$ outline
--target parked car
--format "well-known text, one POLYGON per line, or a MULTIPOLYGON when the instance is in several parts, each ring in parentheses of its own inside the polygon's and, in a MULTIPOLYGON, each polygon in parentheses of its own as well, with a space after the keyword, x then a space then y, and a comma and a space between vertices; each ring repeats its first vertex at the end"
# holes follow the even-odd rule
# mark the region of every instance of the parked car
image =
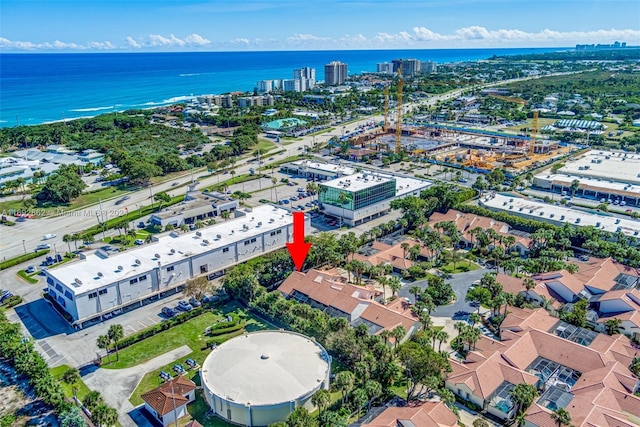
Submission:
POLYGON ((56 234, 50 233, 44 235, 42 240, 46 240, 53 239, 57 237, 56 234))
POLYGON ((48 244, 40 244, 36 246, 35 250, 36 252, 42 250, 50 249, 51 246, 48 244))
POLYGON ((146 226, 145 222, 141 221, 140 221, 137 226, 139 228, 145 228, 146 226))
POLYGON ((178 302, 177 308, 184 311, 189 311, 193 309, 193 306, 187 302, 183 300, 182 300, 178 302))
POLYGON ((171 317, 175 316, 176 312, 171 308, 167 307, 163 307, 161 311, 163 315, 167 317, 171 317))
POLYGON ((201 302, 197 299, 195 297, 191 297, 188 302, 194 307, 199 307, 201 306, 201 302))
POLYGON ((144 240, 140 239, 136 239, 134 243, 137 245, 141 245, 144 244, 144 240))
POLYGON ((29 265, 25 270, 26 273, 31 274, 29 273, 34 273, 36 270, 35 266, 31 265, 29 265))

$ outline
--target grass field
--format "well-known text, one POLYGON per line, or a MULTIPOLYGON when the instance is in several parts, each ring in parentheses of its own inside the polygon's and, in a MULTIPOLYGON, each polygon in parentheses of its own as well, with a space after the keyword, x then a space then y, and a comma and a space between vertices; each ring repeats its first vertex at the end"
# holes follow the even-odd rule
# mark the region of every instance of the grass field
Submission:
MULTIPOLYGON (((73 391, 71 385, 66 383, 62 381, 62 376, 64 372, 71 368, 67 365, 62 365, 57 367, 49 369, 55 380, 59 381, 64 392, 66 397, 73 398, 73 391)), ((81 379, 76 385, 76 394, 78 399, 82 401, 86 395, 91 391, 81 379)))
MULTIPOLYGON (((192 349, 191 353, 145 375, 130 397, 130 401, 134 406, 143 403, 141 395, 159 385, 159 374, 162 370, 173 374, 172 368, 174 364, 181 364, 186 368, 185 359, 190 358, 201 364, 210 352, 210 348, 205 348, 206 338, 203 334, 204 328, 222 319, 224 313, 228 313, 230 308, 237 308, 236 303, 230 303, 223 312, 205 314, 141 342, 128 348, 129 349, 141 345, 138 349, 132 352, 140 358, 149 359, 170 350, 186 344, 192 349), (159 345, 165 341, 173 343, 172 347, 161 351, 148 358, 146 352, 142 358, 139 352, 146 351, 155 351, 154 345, 159 345), (148 341, 151 342, 146 345, 142 345, 148 341), (149 350, 150 346, 154 350, 149 350)), ((271 329, 272 327, 257 319, 247 315, 243 310, 238 310, 241 316, 245 318, 245 329, 216 337, 223 339, 229 339, 242 334, 246 331, 251 332, 260 330, 271 329)), ((200 385, 200 380, 196 370, 187 372, 188 377, 200 385)), ((112 368, 118 362, 105 367, 112 368)), ((121 355, 121 363, 123 360, 121 355)))
POLYGON ((233 425, 226 422, 220 418, 214 416, 207 418, 206 414, 211 410, 205 401, 202 395, 202 391, 198 390, 196 392, 196 398, 194 402, 188 405, 187 410, 190 416, 186 416, 179 420, 178 423, 179 427, 182 427, 190 421, 194 419, 196 420, 205 427, 231 427, 233 425))
POLYGON ((467 260, 462 260, 464 261, 457 262, 454 271, 453 263, 450 263, 443 266, 439 267, 439 269, 447 273, 452 274, 463 272, 472 271, 481 268, 476 264, 467 260))

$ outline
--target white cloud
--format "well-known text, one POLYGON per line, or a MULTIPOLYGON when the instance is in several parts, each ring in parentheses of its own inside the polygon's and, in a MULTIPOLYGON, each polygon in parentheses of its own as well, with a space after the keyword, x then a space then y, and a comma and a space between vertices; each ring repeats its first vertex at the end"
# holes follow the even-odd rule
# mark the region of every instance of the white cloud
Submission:
POLYGON ((287 38, 287 41, 292 42, 298 42, 319 41, 328 41, 332 39, 328 37, 322 37, 316 36, 312 34, 294 34, 294 35, 287 38))
POLYGON ((127 36, 125 40, 126 42, 126 46, 128 47, 137 49, 142 47, 142 45, 136 41, 133 37, 129 36, 127 36))
POLYGON ((34 51, 39 50, 108 50, 115 49, 115 46, 109 41, 100 42, 94 41, 87 42, 86 44, 81 44, 70 42, 65 42, 58 40, 51 42, 43 42, 37 43, 29 41, 15 41, 0 37, 0 48, 5 49, 34 51))

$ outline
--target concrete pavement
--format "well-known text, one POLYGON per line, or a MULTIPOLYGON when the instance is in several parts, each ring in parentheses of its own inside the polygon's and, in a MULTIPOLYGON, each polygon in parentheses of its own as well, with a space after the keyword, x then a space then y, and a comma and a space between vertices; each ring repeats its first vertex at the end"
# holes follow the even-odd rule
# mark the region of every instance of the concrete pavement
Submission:
POLYGON ((101 368, 91 371, 83 376, 84 383, 92 390, 98 390, 101 394, 108 405, 117 409, 119 421, 123 427, 134 427, 136 425, 128 415, 135 407, 129 402, 129 398, 146 373, 153 371, 193 352, 188 346, 185 345, 180 347, 148 361, 127 369, 109 369, 101 368))

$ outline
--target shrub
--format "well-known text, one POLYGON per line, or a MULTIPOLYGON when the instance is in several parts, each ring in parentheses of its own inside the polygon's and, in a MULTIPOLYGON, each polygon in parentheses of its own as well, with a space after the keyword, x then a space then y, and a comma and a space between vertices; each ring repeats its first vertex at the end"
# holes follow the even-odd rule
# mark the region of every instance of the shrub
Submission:
POLYGON ((11 259, 9 259, 0 263, 0 270, 3 270, 19 264, 26 261, 36 258, 40 256, 48 254, 50 251, 48 248, 47 250, 43 250, 25 254, 11 259))
POLYGON ((242 323, 231 324, 231 325, 227 324, 227 327, 209 331, 208 335, 213 337, 222 335, 228 333, 234 332, 244 328, 245 325, 243 321, 242 323))
POLYGON ((3 301, 3 305, 7 308, 11 308, 23 302, 22 297, 18 296, 19 295, 15 295, 8 298, 3 301))

